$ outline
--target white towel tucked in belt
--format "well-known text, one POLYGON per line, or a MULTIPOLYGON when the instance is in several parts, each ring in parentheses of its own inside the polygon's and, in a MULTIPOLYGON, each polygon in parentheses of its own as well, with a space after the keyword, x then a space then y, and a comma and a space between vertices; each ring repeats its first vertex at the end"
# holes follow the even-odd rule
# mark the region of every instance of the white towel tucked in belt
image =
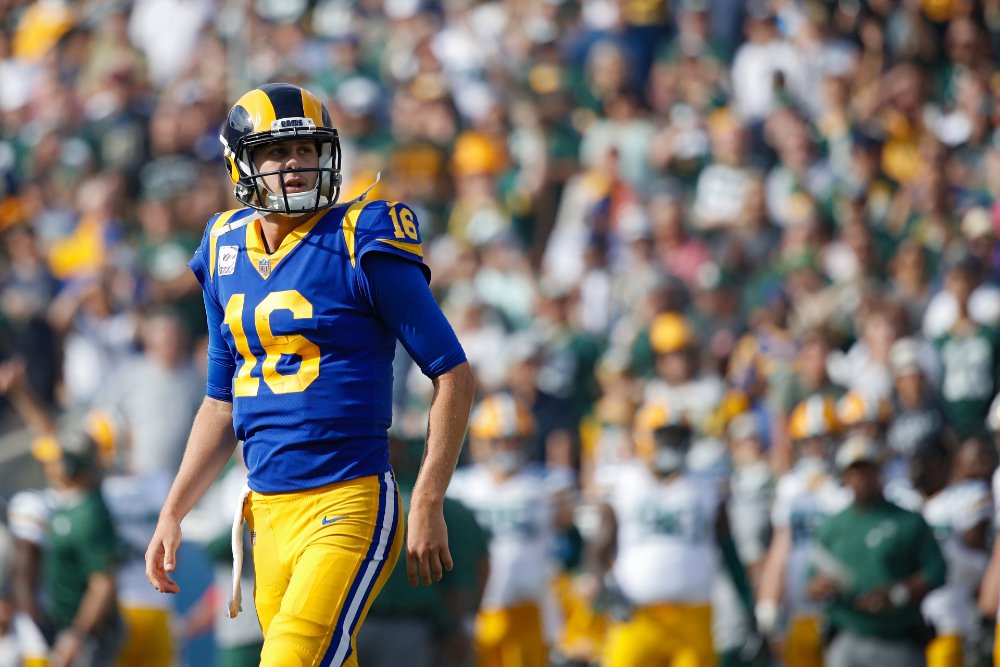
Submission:
POLYGON ((232 586, 232 595, 229 602, 228 611, 229 618, 236 618, 241 610, 241 586, 240 582, 243 564, 243 521, 243 509, 250 491, 248 486, 244 485, 240 497, 240 501, 234 517, 231 536, 231 545, 233 557, 232 586))

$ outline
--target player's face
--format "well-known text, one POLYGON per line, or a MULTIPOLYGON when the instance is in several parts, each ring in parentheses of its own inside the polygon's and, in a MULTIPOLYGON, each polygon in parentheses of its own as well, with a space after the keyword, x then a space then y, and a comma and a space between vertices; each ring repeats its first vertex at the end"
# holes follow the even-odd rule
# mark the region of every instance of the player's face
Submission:
MULTIPOLYGON (((319 169, 319 155, 316 142, 306 139, 294 139, 277 142, 263 146, 254 151, 253 160, 258 173, 276 172, 280 170, 309 169, 319 169)), ((271 193, 278 195, 283 194, 282 181, 284 184, 284 192, 291 194, 307 192, 316 187, 319 171, 306 171, 281 174, 276 173, 264 177, 264 184, 271 193)))
POLYGON ((880 479, 880 469, 878 465, 868 462, 863 462, 852 465, 844 472, 842 478, 845 486, 853 491, 856 502, 863 504, 872 502, 881 496, 882 490, 880 479))
POLYGON ((500 476, 506 476, 513 475, 524 465, 526 453, 521 439, 517 437, 503 437, 489 440, 488 445, 489 458, 488 465, 500 476))

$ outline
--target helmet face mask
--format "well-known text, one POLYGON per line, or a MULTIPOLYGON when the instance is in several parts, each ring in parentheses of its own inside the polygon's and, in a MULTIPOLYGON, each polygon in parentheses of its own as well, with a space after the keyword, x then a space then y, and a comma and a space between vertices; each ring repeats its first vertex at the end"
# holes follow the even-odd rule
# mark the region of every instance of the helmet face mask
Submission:
POLYGON ((660 476, 669 476, 679 471, 685 466, 691 441, 691 430, 685 426, 670 424, 658 428, 653 431, 653 440, 654 448, 650 462, 653 472, 660 476))
POLYGON ((264 85, 243 95, 232 108, 220 132, 226 166, 234 187, 235 197, 246 206, 260 211, 284 214, 298 214, 315 212, 334 206, 339 199, 341 182, 341 150, 338 132, 333 128, 327 108, 313 94, 295 85, 278 83, 264 85), (303 139, 315 141, 319 158, 317 167, 288 168, 260 172, 254 160, 254 153, 275 143, 303 139), (286 176, 297 173, 316 175, 315 184, 311 191, 290 193, 285 186, 286 176), (265 182, 274 176, 281 190, 275 193, 265 182))

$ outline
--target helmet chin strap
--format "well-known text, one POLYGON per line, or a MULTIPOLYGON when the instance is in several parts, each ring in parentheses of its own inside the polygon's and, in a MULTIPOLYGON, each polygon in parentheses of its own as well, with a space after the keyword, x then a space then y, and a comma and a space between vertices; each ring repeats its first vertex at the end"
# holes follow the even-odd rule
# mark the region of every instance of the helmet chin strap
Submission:
POLYGON ((284 196, 275 194, 267 190, 265 197, 267 210, 279 213, 292 213, 300 211, 312 211, 317 206, 322 207, 329 203, 329 198, 320 194, 317 200, 318 183, 317 187, 305 192, 289 194, 284 196), (285 204, 287 200, 287 208, 285 204))

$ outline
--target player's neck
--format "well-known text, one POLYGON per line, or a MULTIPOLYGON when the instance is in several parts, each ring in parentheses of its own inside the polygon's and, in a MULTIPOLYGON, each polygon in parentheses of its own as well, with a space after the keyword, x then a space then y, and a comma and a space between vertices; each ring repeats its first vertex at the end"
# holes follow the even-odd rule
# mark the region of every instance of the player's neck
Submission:
POLYGON ((269 255, 280 247, 286 236, 310 217, 312 213, 291 216, 275 213, 271 213, 261 218, 261 225, 262 237, 269 255))

